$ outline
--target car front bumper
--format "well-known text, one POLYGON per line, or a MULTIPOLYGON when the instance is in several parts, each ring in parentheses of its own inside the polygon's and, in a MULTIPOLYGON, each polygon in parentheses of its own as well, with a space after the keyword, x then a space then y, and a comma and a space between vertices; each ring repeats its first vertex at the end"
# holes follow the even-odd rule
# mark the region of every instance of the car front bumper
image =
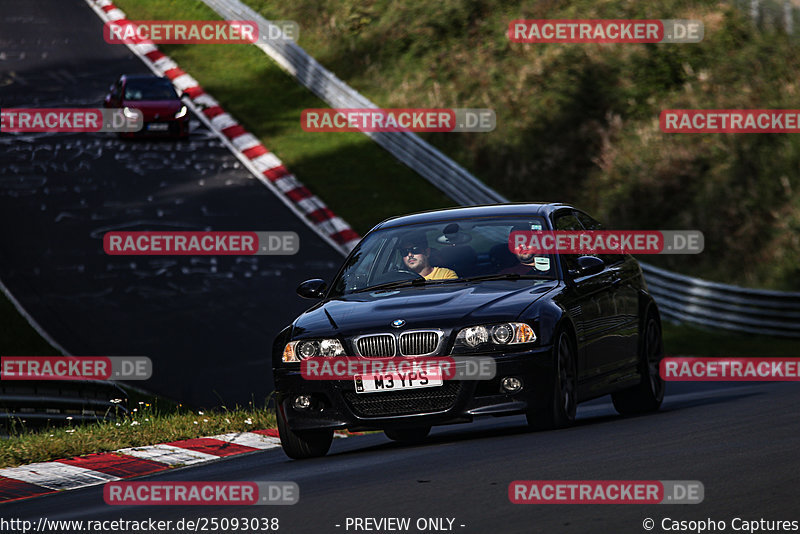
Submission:
POLYGON ((469 422, 477 415, 507 415, 524 413, 545 401, 552 392, 552 346, 541 346, 525 352, 498 354, 482 354, 478 356, 491 357, 496 361, 496 376, 490 380, 446 380, 443 386, 387 392, 355 393, 354 380, 305 380, 298 369, 279 368, 273 370, 277 392, 277 403, 282 410, 291 429, 297 431, 328 428, 356 431, 417 427, 469 422), (506 393, 501 388, 501 380, 508 375, 522 379, 523 389, 514 393, 506 393), (311 395, 312 407, 304 409, 295 408, 292 401, 299 395, 311 395))

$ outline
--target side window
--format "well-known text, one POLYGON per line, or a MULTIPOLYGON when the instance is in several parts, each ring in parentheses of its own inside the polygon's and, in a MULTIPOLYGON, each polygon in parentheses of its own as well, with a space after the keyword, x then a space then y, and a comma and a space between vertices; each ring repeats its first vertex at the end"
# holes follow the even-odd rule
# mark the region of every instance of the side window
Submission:
MULTIPOLYGON (((586 230, 592 230, 594 231, 605 230, 602 224, 582 212, 575 211, 577 217, 586 230)), ((597 256, 601 259, 608 265, 612 265, 624 261, 624 256, 621 254, 598 254, 597 256)))
MULTIPOLYGON (((554 221, 554 229, 557 231, 580 231, 584 229, 579 221, 575 216, 568 212, 563 212, 556 215, 554 221)), ((578 255, 574 254, 561 254, 560 256, 563 260, 562 264, 566 270, 578 269, 577 259, 578 255)))
POLYGON ((556 230, 562 231, 579 231, 584 229, 578 219, 573 215, 569 213, 565 213, 557 215, 554 225, 556 230))
POLYGON ((581 212, 575 211, 576 215, 578 219, 586 230, 604 230, 602 224, 585 214, 581 212))

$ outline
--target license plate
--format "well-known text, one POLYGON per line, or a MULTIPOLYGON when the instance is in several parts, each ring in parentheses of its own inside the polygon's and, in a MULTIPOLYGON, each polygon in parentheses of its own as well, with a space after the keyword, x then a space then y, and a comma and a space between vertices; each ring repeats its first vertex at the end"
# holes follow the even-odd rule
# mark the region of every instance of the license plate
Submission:
POLYGON ((147 129, 150 131, 164 131, 168 130, 169 125, 164 123, 155 123, 151 124, 147 124, 147 129))
POLYGON ((442 373, 437 370, 420 369, 416 371, 381 374, 364 375, 354 376, 356 393, 368 393, 384 391, 392 391, 414 389, 439 386, 443 385, 442 373))

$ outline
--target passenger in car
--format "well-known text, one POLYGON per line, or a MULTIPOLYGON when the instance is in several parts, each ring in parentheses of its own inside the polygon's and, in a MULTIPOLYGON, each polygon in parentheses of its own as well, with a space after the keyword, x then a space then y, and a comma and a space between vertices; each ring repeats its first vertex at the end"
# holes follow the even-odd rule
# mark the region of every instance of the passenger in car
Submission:
MULTIPOLYGON (((515 265, 502 269, 498 274, 517 274, 521 275, 540 274, 545 274, 550 273, 551 267, 551 263, 548 255, 535 254, 524 249, 520 249, 514 253, 518 261, 515 265)), ((530 231, 531 225, 515 225, 511 230, 510 234, 515 231, 530 231)))
POLYGON ((405 265, 408 269, 418 274, 428 280, 454 279, 459 277, 454 270, 442 267, 430 265, 430 256, 431 250, 428 245, 427 238, 424 232, 418 231, 406 234, 400 241, 399 250, 405 265))

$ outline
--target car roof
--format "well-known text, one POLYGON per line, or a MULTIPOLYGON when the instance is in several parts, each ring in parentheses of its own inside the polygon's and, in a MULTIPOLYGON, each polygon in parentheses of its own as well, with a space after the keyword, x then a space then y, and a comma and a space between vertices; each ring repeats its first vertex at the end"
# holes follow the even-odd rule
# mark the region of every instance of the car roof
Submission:
POLYGON ((561 203, 521 203, 503 203, 432 210, 389 218, 376 225, 372 230, 415 224, 428 223, 457 219, 481 217, 527 216, 538 216, 547 217, 552 213, 560 209, 577 209, 572 206, 561 203))

